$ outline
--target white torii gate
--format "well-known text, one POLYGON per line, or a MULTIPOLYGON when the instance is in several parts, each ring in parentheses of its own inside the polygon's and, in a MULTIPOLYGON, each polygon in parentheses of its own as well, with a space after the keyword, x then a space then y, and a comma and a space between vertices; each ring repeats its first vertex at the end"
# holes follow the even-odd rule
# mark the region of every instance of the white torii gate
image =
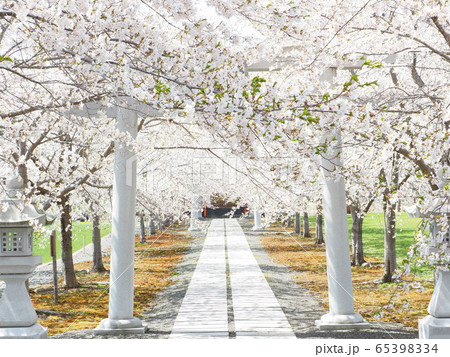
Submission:
MULTIPOLYGON (((342 166, 341 155, 341 140, 340 129, 324 134, 321 139, 323 143, 330 139, 335 138, 337 149, 334 154, 324 153, 321 157, 321 163, 323 178, 323 206, 325 226, 327 269, 329 300, 329 312, 316 321, 316 325, 319 329, 324 330, 359 329, 371 327, 360 314, 354 312, 353 290, 351 273, 350 256, 348 245, 348 231, 346 211, 346 204, 345 181, 341 175, 336 181, 331 172, 342 166)), ((347 70, 360 69, 362 63, 327 66, 320 79, 332 83, 338 68, 347 70)), ((246 72, 274 71, 278 69, 277 64, 266 61, 260 61, 248 67, 246 72)))
MULTIPOLYGON (((136 170, 137 158, 134 152, 125 142, 115 141, 112 216, 110 284, 109 309, 108 318, 103 320, 94 331, 95 334, 105 334, 144 333, 144 327, 141 320, 133 316, 134 290, 134 264, 135 230, 136 180, 136 170)), ((151 117, 163 116, 162 114, 151 107, 130 97, 119 97, 113 107, 105 108, 105 112, 108 117, 116 118, 116 126, 119 132, 127 133, 134 138, 137 136, 138 116, 151 117)), ((84 105, 82 109, 72 108, 68 114, 79 116, 95 116, 101 108, 101 103, 93 102, 84 105)))

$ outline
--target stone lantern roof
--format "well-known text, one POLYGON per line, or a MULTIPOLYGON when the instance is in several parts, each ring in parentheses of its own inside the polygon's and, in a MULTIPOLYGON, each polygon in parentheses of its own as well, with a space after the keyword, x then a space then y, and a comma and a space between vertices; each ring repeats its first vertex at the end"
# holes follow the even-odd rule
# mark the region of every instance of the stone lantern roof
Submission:
POLYGON ((29 221, 37 220, 39 224, 44 224, 48 223, 46 212, 38 209, 33 205, 24 202, 24 201, 20 196, 24 191, 24 184, 22 178, 16 175, 14 175, 6 180, 6 194, 8 198, 0 202, 6 206, 6 210, 0 210, 0 225, 5 226, 29 225, 29 221))

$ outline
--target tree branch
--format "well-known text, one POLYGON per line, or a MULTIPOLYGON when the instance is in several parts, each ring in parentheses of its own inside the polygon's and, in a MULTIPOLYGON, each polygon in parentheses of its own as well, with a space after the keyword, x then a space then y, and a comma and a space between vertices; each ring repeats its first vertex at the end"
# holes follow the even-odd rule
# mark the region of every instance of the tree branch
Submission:
POLYGON ((450 33, 446 31, 439 21, 438 17, 436 16, 432 16, 431 19, 437 28, 438 30, 443 36, 446 42, 449 46, 450 48, 450 33))
POLYGON ((414 81, 419 88, 421 88, 425 86, 425 84, 424 82, 420 76, 416 68, 416 64, 417 60, 416 58, 416 54, 414 53, 413 55, 413 59, 411 69, 411 73, 413 81, 414 81))
POLYGON ((433 168, 432 168, 424 162, 424 160, 420 158, 415 157, 417 158, 412 157, 411 152, 403 148, 395 148, 395 151, 402 155, 417 165, 423 174, 428 180, 428 182, 432 190, 435 191, 439 190, 438 186, 432 182, 433 178, 436 177, 436 174, 433 168))
MULTIPOLYGON (((55 104, 41 105, 33 106, 29 108, 9 113, 0 113, 0 118, 12 118, 32 113, 33 112, 41 110, 45 111, 48 110, 59 109, 64 107, 69 103, 65 102, 61 104, 55 104)), ((107 93, 104 94, 96 95, 86 98, 82 100, 70 102, 71 105, 77 105, 82 104, 93 101, 98 101, 104 98, 107 93)))
MULTIPOLYGON (((437 54, 442 57, 445 61, 450 62, 450 56, 443 52, 435 48, 426 42, 420 39, 409 34, 400 34, 402 33, 398 34, 399 37, 408 38, 413 40, 423 45, 436 54, 437 54)), ((379 31, 382 33, 390 34, 394 35, 393 31, 384 30, 380 30, 376 28, 370 27, 365 28, 357 27, 352 27, 353 29, 361 31, 367 30, 368 31, 379 31)))

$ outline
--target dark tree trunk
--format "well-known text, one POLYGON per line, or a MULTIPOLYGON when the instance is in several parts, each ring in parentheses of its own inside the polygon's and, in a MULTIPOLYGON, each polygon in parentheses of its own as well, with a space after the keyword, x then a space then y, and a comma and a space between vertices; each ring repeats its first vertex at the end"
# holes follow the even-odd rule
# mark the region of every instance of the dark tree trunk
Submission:
POLYGON ((170 218, 164 218, 162 222, 163 222, 163 223, 162 227, 165 228, 169 226, 170 226, 171 223, 170 218))
POLYGON ((295 233, 299 234, 300 232, 301 224, 300 219, 300 215, 301 214, 297 213, 295 215, 295 233))
POLYGON ((363 218, 359 214, 361 213, 357 205, 352 205, 349 207, 351 208, 352 224, 352 251, 353 249, 352 264, 354 266, 361 266, 365 262, 364 257, 363 243, 362 236, 362 232, 363 218))
POLYGON ((291 221, 292 217, 290 216, 289 215, 287 223, 287 227, 291 227, 292 226, 292 222, 291 221))
POLYGON ((384 222, 385 226, 384 243, 384 274, 382 280, 383 283, 389 282, 393 282, 393 275, 396 268, 396 207, 390 202, 389 198, 385 197, 384 208, 384 222))
POLYGON ((76 277, 73 263, 72 246, 72 229, 71 208, 67 196, 63 196, 60 203, 62 210, 60 221, 61 225, 61 238, 62 236, 61 245, 61 255, 63 266, 63 271, 64 283, 67 288, 74 288, 79 287, 76 277))
POLYGON ((323 244, 325 243, 323 233, 323 217, 321 213, 317 213, 316 218, 316 244, 323 244))
POLYGON ((391 197, 392 193, 397 191, 399 187, 399 173, 398 154, 394 153, 392 160, 392 170, 391 185, 388 185, 386 181, 386 176, 383 170, 382 173, 386 187, 385 188, 383 196, 384 222, 385 227, 384 242, 384 256, 385 260, 384 269, 384 274, 382 280, 384 282, 392 282, 394 273, 396 268, 396 204, 391 202, 391 197))
POLYGON ((154 222, 154 220, 151 216, 149 219, 149 234, 152 235, 156 234, 156 230, 154 222))
POLYGON ((312 237, 311 236, 310 229, 309 225, 308 214, 305 210, 305 212, 303 212, 304 230, 304 234, 302 235, 306 238, 312 237))
MULTIPOLYGON (((18 164, 17 168, 18 174, 23 180, 25 189, 28 185, 28 173, 26 163, 20 163, 22 164, 18 164)), ((27 152, 27 146, 25 141, 19 141, 18 143, 20 155, 25 156, 27 152)))
POLYGON ((146 242, 145 237, 145 224, 144 215, 141 211, 140 216, 140 237, 141 235, 140 243, 144 243, 146 242))
POLYGON ((98 272, 104 272, 107 270, 106 269, 103 264, 102 256, 101 239, 101 235, 99 222, 99 218, 96 214, 93 217, 93 229, 92 233, 93 249, 93 271, 98 272))

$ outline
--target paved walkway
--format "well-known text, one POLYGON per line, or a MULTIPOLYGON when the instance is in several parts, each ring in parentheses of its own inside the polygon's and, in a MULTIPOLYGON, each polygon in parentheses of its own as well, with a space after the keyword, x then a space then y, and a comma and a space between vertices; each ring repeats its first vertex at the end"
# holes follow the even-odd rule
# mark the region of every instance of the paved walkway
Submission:
POLYGON ((211 222, 197 266, 186 294, 174 324, 170 338, 227 338, 231 337, 242 338, 295 338, 293 331, 276 298, 266 280, 250 249, 245 236, 237 220, 233 219, 216 219, 211 222))

